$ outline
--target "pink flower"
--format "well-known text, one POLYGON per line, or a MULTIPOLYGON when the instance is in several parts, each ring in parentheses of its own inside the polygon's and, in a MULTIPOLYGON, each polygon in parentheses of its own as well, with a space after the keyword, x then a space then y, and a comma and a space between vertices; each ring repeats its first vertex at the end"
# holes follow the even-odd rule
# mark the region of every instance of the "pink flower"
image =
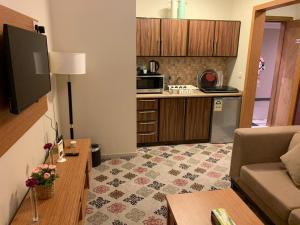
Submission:
POLYGON ((49 169, 51 170, 55 170, 56 169, 56 165, 49 165, 49 169))
POLYGON ((44 164, 40 165, 40 168, 43 169, 48 169, 49 167, 49 165, 47 164, 44 164))
POLYGON ((50 173, 45 173, 44 175, 44 179, 46 179, 46 180, 51 176, 50 173))
POLYGON ((40 172, 41 171, 40 167, 35 167, 32 171, 32 173, 36 174, 40 172))

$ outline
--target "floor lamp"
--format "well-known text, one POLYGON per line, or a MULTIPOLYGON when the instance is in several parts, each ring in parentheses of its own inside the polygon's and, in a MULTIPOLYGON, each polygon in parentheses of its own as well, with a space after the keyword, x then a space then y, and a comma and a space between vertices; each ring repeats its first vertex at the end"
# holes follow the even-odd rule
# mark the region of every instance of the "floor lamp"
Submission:
POLYGON ((81 75, 86 74, 86 57, 85 53, 67 53, 57 52, 53 52, 51 53, 50 54, 50 69, 52 74, 61 75, 68 75, 68 81, 67 85, 68 89, 68 100, 69 112, 70 134, 70 138, 74 140, 73 118, 72 94, 72 88, 70 76, 75 75, 81 75))

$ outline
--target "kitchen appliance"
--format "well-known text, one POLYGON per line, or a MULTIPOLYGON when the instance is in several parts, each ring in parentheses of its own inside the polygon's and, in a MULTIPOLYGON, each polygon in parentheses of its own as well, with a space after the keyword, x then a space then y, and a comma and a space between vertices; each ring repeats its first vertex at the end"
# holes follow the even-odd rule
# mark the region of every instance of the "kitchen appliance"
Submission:
POLYGON ((136 77, 137 93, 163 93, 164 89, 164 75, 148 75, 146 76, 138 76, 136 77))
POLYGON ((159 62, 154 60, 150 60, 149 63, 149 73, 152 74, 157 74, 160 67, 160 66, 159 62))
POLYGON ((168 85, 170 95, 171 94, 194 94, 198 89, 198 88, 192 85, 168 85))
POLYGON ((238 89, 233 87, 227 86, 214 86, 216 87, 212 87, 200 88, 200 90, 206 93, 238 93, 239 91, 238 89))
POLYGON ((224 143, 228 143, 233 142, 234 134, 235 129, 239 127, 240 113, 241 107, 241 103, 242 97, 219 97, 213 99, 212 119, 211 132, 211 143, 217 144, 224 143))
POLYGON ((214 87, 217 86, 218 82, 218 76, 217 72, 211 69, 210 69, 203 71, 204 72, 198 74, 198 85, 199 89, 202 88, 210 87, 214 87))

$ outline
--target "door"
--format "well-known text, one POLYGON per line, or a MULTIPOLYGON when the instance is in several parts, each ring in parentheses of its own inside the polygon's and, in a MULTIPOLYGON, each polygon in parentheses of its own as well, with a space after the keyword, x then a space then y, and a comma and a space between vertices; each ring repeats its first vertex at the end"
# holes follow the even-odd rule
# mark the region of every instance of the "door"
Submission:
POLYGON ((186 111, 185 132, 185 139, 188 140, 208 140, 209 138, 210 125, 211 109, 211 98, 187 98, 186 103, 186 111))
POLYGON ((298 118, 297 112, 295 116, 295 112, 297 107, 299 85, 300 73, 299 69, 300 51, 300 21, 291 21, 286 23, 286 27, 284 37, 283 46, 280 65, 279 71, 277 88, 274 106, 274 112, 272 118, 272 125, 276 126, 285 125, 292 125, 294 118, 298 118))
POLYGON ((159 142, 176 141, 180 141, 184 140, 184 128, 185 106, 185 99, 183 98, 168 98, 164 99, 160 99, 159 126, 159 142))
POLYGON ((162 19, 161 24, 161 38, 162 36, 161 56, 186 56, 187 54, 187 44, 188 24, 188 20, 170 19, 162 19))
POLYGON ((138 18, 137 19, 137 35, 136 39, 137 47, 137 56, 160 56, 160 19, 159 19, 138 18))
POLYGON ((197 20, 190 20, 189 31, 188 57, 189 56, 213 56, 214 44, 214 39, 215 21, 197 20))
POLYGON ((214 56, 237 56, 238 50, 239 39, 240 27, 240 22, 238 21, 216 21, 215 30, 214 56))

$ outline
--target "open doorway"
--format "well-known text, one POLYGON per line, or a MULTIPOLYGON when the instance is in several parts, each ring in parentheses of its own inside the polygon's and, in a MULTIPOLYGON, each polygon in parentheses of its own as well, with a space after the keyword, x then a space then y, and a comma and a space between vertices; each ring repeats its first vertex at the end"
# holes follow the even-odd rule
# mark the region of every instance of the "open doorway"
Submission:
MULTIPOLYGON (((300 57, 300 10, 299 1, 287 0, 286 2, 274 1, 259 5, 254 7, 254 11, 252 25, 245 83, 244 89, 240 123, 240 127, 250 127, 255 123, 254 118, 262 121, 255 125, 268 126, 280 126, 285 125, 300 124, 300 57), (266 90, 267 96, 260 97, 259 86, 262 86, 265 78, 263 73, 267 71, 261 71, 258 77, 258 63, 263 53, 265 35, 264 35, 266 27, 271 25, 266 22, 267 17, 273 17, 271 22, 280 22, 280 31, 278 43, 278 47, 276 48, 274 73, 269 77, 268 87, 272 86, 270 97, 270 89, 266 90), (272 14, 277 10, 276 14, 272 14), (258 102, 265 102, 263 104, 258 102)), ((262 58, 265 63, 265 70, 273 63, 267 62, 272 57, 262 58)), ((273 24, 272 26, 278 26, 273 24)))
POLYGON ((282 26, 281 22, 267 22, 265 23, 263 44, 261 54, 259 67, 257 84, 252 124, 253 127, 265 127, 271 124, 272 117, 271 115, 274 109, 274 104, 270 104, 273 96, 274 99, 275 95, 272 92, 276 91, 276 87, 278 71, 278 65, 281 61, 277 59, 280 58, 280 50, 282 49, 281 34, 282 30, 282 26))

